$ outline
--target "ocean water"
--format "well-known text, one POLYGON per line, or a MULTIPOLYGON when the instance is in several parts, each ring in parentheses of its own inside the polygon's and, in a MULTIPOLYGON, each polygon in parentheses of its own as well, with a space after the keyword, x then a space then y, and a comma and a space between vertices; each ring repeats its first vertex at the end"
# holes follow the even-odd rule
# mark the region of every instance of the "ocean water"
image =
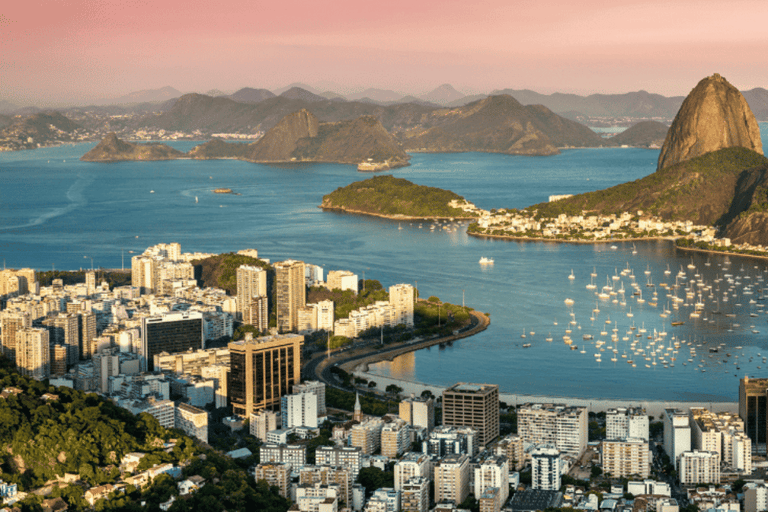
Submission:
MULTIPOLYGON (((229 160, 215 161, 126 162, 110 164, 88 163, 77 160, 94 144, 80 144, 0 154, 0 257, 7 267, 73 269, 95 267, 113 268, 130 267, 130 257, 159 242, 180 242, 184 251, 224 252, 253 247, 272 262, 292 257, 323 266, 326 270, 347 269, 389 285, 401 282, 416 283, 422 296, 435 295, 446 301, 465 304, 490 313, 493 322, 487 331, 442 349, 436 347, 372 367, 374 373, 444 385, 461 380, 498 383, 503 391, 576 397, 689 400, 731 400, 737 397, 738 375, 768 373, 761 354, 768 354, 768 315, 760 313, 743 292, 744 283, 764 275, 765 263, 732 257, 727 271, 721 257, 693 256, 697 271, 686 269, 692 258, 664 241, 633 244, 579 245, 501 241, 468 237, 463 228, 429 231, 429 225, 322 211, 317 208, 324 194, 366 177, 351 166, 331 164, 271 166, 229 160), (654 289, 645 287, 647 269, 656 284, 663 282, 668 264, 674 277, 682 265, 691 276, 699 271, 708 283, 727 273, 749 275, 741 280, 737 296, 720 305, 721 314, 694 321, 687 318, 690 308, 682 308, 665 319, 658 317, 668 298, 656 287, 659 297, 657 308, 628 297, 626 305, 603 303, 595 320, 590 320, 595 304, 594 292, 585 288, 594 269, 598 286, 629 264, 647 300, 654 289), (678 352, 674 368, 637 360, 635 369, 622 360, 612 363, 604 351, 601 363, 594 361, 594 344, 584 355, 562 343, 565 326, 573 319, 571 338, 582 348, 582 334, 593 333, 596 339, 609 317, 623 337, 632 323, 669 332, 664 343, 671 346, 671 336, 700 345, 695 365, 689 362, 688 344, 678 352), (709 358, 708 347, 721 345, 733 355, 709 358), (495 265, 482 268, 478 263, 480 256, 494 257, 495 265), (228 187, 240 195, 212 194, 216 187, 228 187), (672 328, 669 322, 686 316, 684 325, 672 328), (564 298, 575 300, 572 309, 565 305, 564 298)), ((616 149, 573 149, 551 157, 522 157, 476 153, 413 155, 412 166, 391 172, 416 183, 453 190, 483 208, 522 207, 545 200, 549 195, 589 191, 640 178, 655 171, 658 150, 616 149)), ((172 145, 185 151, 195 144, 181 141, 172 145)), ((730 285, 720 282, 719 299, 730 285)), ((707 300, 707 312, 715 309, 714 302, 707 300)), ((761 125, 765 145, 768 126, 761 125)), ((629 278, 620 281, 631 291, 629 278)), ((619 355, 630 347, 618 345, 619 355)))

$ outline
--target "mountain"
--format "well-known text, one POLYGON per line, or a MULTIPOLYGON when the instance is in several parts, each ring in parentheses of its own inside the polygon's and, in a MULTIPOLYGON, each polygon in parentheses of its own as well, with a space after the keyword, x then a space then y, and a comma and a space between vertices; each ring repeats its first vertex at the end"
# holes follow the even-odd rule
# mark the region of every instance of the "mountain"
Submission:
POLYGON ((164 144, 138 144, 128 143, 118 139, 115 133, 110 133, 103 140, 87 153, 81 157, 81 161, 100 162, 112 162, 130 160, 168 160, 183 157, 185 154, 164 144))
POLYGON ((507 94, 489 97, 465 106, 452 109, 438 109, 423 117, 421 125, 401 134, 401 139, 406 149, 434 152, 480 151, 513 154, 540 155, 558 154, 558 147, 573 146, 585 146, 596 147, 611 144, 603 140, 587 127, 561 117, 542 106, 524 106, 507 94))
POLYGON ((15 111, 15 110, 19 107, 11 102, 4 100, 0 100, 0 113, 7 114, 8 114, 15 111))
POLYGON ((296 82, 284 87, 277 89, 273 90, 274 94, 278 96, 287 91, 293 88, 300 88, 310 92, 314 94, 320 94, 321 91, 319 91, 308 85, 300 82, 296 82))
POLYGON ((450 107, 462 106, 481 100, 489 96, 488 95, 482 94, 475 94, 477 95, 464 96, 458 99, 449 102, 444 105, 450 107))
POLYGON ((347 95, 347 99, 355 101, 367 98, 375 102, 379 102, 383 103, 390 102, 396 102, 403 98, 404 94, 389 90, 373 88, 370 88, 360 92, 347 95))
POLYGON ((241 103, 257 103, 276 96, 274 93, 266 89, 256 89, 247 87, 241 89, 234 93, 228 96, 228 98, 241 103))
POLYGON ((9 125, 13 123, 14 119, 12 116, 11 116, 0 114, 0 129, 4 128, 9 125))
POLYGON ((289 99, 306 101, 310 102, 327 101, 324 97, 309 91, 300 87, 293 87, 279 94, 280 98, 281 97, 289 99))
POLYGON ((206 95, 214 97, 222 96, 226 96, 226 93, 218 89, 212 89, 208 91, 204 94, 206 95))
POLYGON ((317 117, 307 110, 303 109, 286 116, 272 128, 260 139, 249 145, 228 143, 221 141, 212 141, 193 149, 189 155, 194 158, 237 158, 254 162, 269 163, 312 162, 330 162, 356 164, 371 162, 381 164, 386 163, 385 169, 407 165, 409 157, 394 138, 388 133, 377 119, 371 116, 363 116, 353 120, 328 123, 320 123, 317 117))
POLYGON ((7 117, 4 119, 10 123, 0 130, 0 140, 5 140, 4 147, 11 149, 29 149, 55 142, 69 142, 75 140, 74 132, 82 126, 56 111, 36 113, 23 118, 7 117))
POLYGON ((427 93, 419 96, 420 99, 437 104, 444 105, 462 98, 465 96, 454 88, 449 84, 444 84, 427 93))
POLYGON ((717 73, 701 80, 685 99, 668 132, 659 156, 658 165, 659 170, 707 153, 721 149, 738 146, 762 153, 761 135, 755 117, 741 93, 724 78, 717 73))
POLYGON ((503 89, 490 94, 509 94, 525 105, 540 104, 557 113, 577 112, 589 117, 623 117, 672 119, 682 103, 683 97, 667 97, 642 91, 633 92, 622 94, 596 94, 585 97, 573 94, 555 93, 548 95, 541 94, 530 90, 523 90, 503 89))
POLYGON ((319 95, 329 100, 334 100, 347 101, 347 97, 346 99, 343 95, 330 91, 327 91, 322 93, 319 95))
POLYGON ((660 148, 664 141, 669 128, 666 124, 655 121, 642 121, 633 125, 623 132, 618 134, 610 139, 615 145, 624 145, 633 147, 656 148, 660 148))
POLYGON ((746 91, 742 91, 742 94, 749 105, 755 116, 758 121, 768 121, 768 90, 761 88, 756 88, 746 91))
POLYGON ((126 95, 111 99, 99 101, 99 104, 126 104, 152 102, 160 102, 175 98, 182 96, 181 92, 170 86, 168 86, 158 89, 150 89, 133 92, 126 95))
POLYGON ((708 153, 659 170, 639 180, 618 185, 607 189, 578 195, 550 203, 543 203, 527 208, 547 217, 563 214, 580 215, 582 211, 608 214, 615 213, 643 211, 666 220, 689 220, 700 225, 727 225, 751 204, 751 200, 739 199, 739 184, 744 180, 743 173, 768 164, 768 159, 754 151, 740 147, 731 147, 708 153))

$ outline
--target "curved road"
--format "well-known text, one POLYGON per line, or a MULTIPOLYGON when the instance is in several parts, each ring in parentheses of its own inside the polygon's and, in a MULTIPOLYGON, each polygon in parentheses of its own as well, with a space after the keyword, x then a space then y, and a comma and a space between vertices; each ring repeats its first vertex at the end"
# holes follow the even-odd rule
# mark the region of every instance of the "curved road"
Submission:
POLYGON ((323 353, 309 360, 302 368, 302 376, 306 379, 318 379, 327 385, 342 389, 335 381, 330 371, 333 366, 340 366, 368 359, 367 364, 393 358, 399 355, 442 343, 450 342, 471 336, 485 330, 490 323, 490 318, 481 312, 471 311, 472 321, 469 328, 456 334, 440 338, 433 338, 426 340, 418 340, 385 348, 377 351, 368 351, 345 357, 346 353, 372 346, 378 346, 378 342, 374 341, 358 344, 354 348, 338 350, 330 354, 323 353))

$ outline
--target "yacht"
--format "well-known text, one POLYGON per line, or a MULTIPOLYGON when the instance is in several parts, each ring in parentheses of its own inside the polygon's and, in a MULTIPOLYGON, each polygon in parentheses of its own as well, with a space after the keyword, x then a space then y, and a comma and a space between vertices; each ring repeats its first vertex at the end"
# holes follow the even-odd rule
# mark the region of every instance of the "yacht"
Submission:
POLYGON ((484 265, 492 265, 494 264, 494 260, 493 258, 481 257, 479 261, 479 264, 484 265))

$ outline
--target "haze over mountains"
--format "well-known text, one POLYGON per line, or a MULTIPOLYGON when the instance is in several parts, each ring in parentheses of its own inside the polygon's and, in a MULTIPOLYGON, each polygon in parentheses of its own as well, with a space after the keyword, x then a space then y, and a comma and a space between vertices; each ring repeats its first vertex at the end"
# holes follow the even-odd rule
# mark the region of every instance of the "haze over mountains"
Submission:
MULTIPOLYGON (((491 95, 508 94, 524 105, 543 105, 556 113, 572 119, 582 117, 600 117, 672 120, 683 102, 684 96, 667 97, 642 90, 620 94, 594 94, 586 96, 562 93, 544 94, 525 89, 498 89, 486 94, 474 94, 466 95, 449 84, 443 84, 431 91, 419 94, 376 88, 369 88, 361 91, 344 93, 333 90, 324 90, 302 83, 293 83, 273 91, 256 87, 245 87, 230 93, 217 89, 206 91, 205 95, 216 97, 226 97, 242 103, 256 103, 278 96, 315 101, 331 99, 338 101, 356 101, 386 106, 401 103, 413 103, 438 106, 463 106, 491 95)), ((170 86, 138 91, 118 97, 95 100, 86 103, 97 106, 116 105, 133 105, 147 103, 161 103, 182 97, 186 94, 170 86)), ((757 88, 741 92, 759 121, 768 121, 768 89, 757 88)), ((17 113, 21 106, 0 99, 0 114, 17 113)))

